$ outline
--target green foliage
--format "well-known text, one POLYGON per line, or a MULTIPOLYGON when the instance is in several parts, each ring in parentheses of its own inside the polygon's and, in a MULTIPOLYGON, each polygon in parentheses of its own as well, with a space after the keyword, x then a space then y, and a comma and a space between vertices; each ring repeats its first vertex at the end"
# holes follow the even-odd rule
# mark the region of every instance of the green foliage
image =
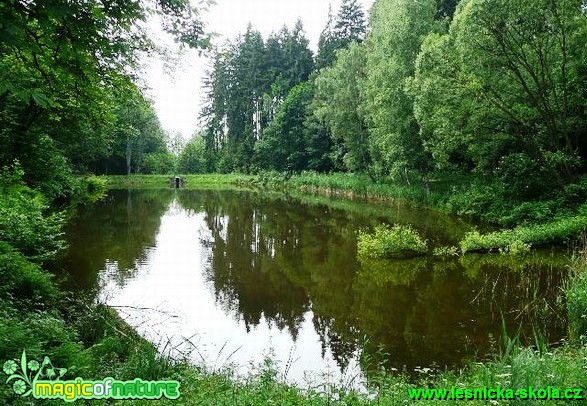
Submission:
POLYGON ((74 174, 93 172, 124 173, 132 165, 140 173, 143 154, 166 148, 154 112, 134 82, 139 52, 155 52, 156 48, 148 38, 146 31, 139 26, 148 15, 156 12, 164 22, 163 28, 185 44, 200 47, 209 45, 197 10, 186 1, 164 0, 149 2, 134 0, 112 6, 99 1, 75 2, 35 2, 16 0, 0 4, 0 72, 0 157, 0 166, 18 159, 26 173, 26 184, 42 191, 49 200, 71 198, 78 190, 74 174))
POLYGON ((527 252, 530 246, 543 246, 549 244, 558 244, 578 239, 587 229, 587 217, 580 215, 563 218, 554 221, 538 225, 520 226, 513 229, 509 229, 482 234, 477 231, 469 232, 460 243, 461 252, 489 251, 502 249, 508 252, 527 252))
POLYGON ((376 259, 381 258, 404 257, 426 254, 428 250, 427 243, 411 226, 396 224, 391 227, 383 224, 375 227, 374 233, 372 234, 364 230, 359 233, 357 249, 359 257, 363 257, 376 259))
POLYGON ((366 113, 370 136, 369 143, 371 153, 377 173, 392 174, 399 178, 414 169, 424 174, 428 171, 430 157, 425 153, 418 125, 414 116, 412 99, 406 92, 407 81, 413 75, 415 62, 423 37, 434 29, 435 2, 431 0, 414 2, 409 0, 382 0, 375 3, 371 15, 372 30, 366 42, 366 66, 365 95, 362 108, 366 113))
POLYGON ((277 33, 273 34, 265 41, 259 32, 249 26, 246 32, 233 43, 228 43, 214 55, 214 65, 206 79, 208 103, 201 113, 207 127, 204 135, 206 154, 213 158, 216 167, 206 169, 224 172, 241 171, 246 173, 254 169, 251 166, 255 145, 262 137, 263 131, 276 116, 279 107, 293 87, 308 80, 314 66, 313 59, 301 21, 297 21, 292 30, 284 27, 277 33))
POLYGON ((195 137, 187 143, 185 147, 179 155, 177 167, 179 172, 185 174, 196 174, 208 172, 207 167, 208 169, 205 145, 203 138, 195 137))
POLYGON ((4 242, 0 241, 0 296, 4 298, 17 298, 23 306, 23 308, 42 308, 46 305, 51 305, 60 296, 56 287, 55 287, 49 274, 41 270, 38 265, 32 263, 8 244, 4 242))
POLYGON ((36 262, 42 262, 53 257, 65 247, 61 229, 64 217, 62 213, 54 213, 48 214, 49 208, 43 195, 39 192, 23 185, 21 178, 24 173, 16 163, 13 167, 4 167, 0 173, 0 240, 10 244, 19 250, 30 259, 36 262))
POLYGON ((143 163, 143 173, 148 174, 171 174, 174 172, 176 165, 176 157, 172 154, 168 152, 160 152, 156 153, 149 153, 145 155, 143 163))
POLYGON ((318 70, 332 65, 336 58, 336 51, 347 47, 354 42, 358 43, 362 42, 367 31, 365 17, 361 4, 354 0, 343 0, 338 11, 336 18, 333 17, 331 8, 329 8, 328 21, 320 36, 318 44, 318 53, 316 57, 316 66, 318 70))
POLYGON ((587 341, 587 266, 585 254, 583 251, 578 257, 574 259, 572 268, 573 272, 566 284, 565 291, 568 315, 569 331, 570 338, 577 344, 584 345, 587 341))
POLYGON ((82 179, 82 184, 83 182, 85 190, 84 192, 92 198, 90 199, 97 200, 105 195, 107 188, 107 184, 105 179, 94 175, 89 176, 82 179))
POLYGON ((547 175, 553 186, 558 187, 578 170, 577 138, 586 116, 579 106, 581 76, 575 71, 587 61, 572 50, 574 41, 586 36, 585 30, 578 25, 582 19, 579 1, 547 2, 531 5, 521 0, 513 1, 492 0, 488 1, 468 0, 460 3, 448 34, 431 34, 425 39, 417 63, 412 92, 415 98, 415 111, 427 148, 434 156, 437 167, 458 167, 479 172, 498 180, 514 199, 536 198, 542 194, 541 181, 547 175))
POLYGON ((293 87, 277 111, 275 118, 263 132, 262 136, 255 146, 256 159, 262 169, 270 169, 280 171, 290 171, 298 172, 305 169, 309 162, 307 150, 309 143, 305 136, 306 131, 305 124, 307 111, 313 97, 313 90, 310 83, 306 82, 293 87))
POLYGON ((343 168, 352 171, 364 172, 368 169, 370 161, 368 145, 368 136, 363 114, 360 106, 363 98, 362 81, 365 75, 365 54, 363 48, 353 42, 347 49, 342 50, 337 53, 337 59, 333 66, 321 70, 315 81, 316 90, 312 109, 314 115, 328 126, 334 142, 333 160, 336 164, 342 162, 343 168))

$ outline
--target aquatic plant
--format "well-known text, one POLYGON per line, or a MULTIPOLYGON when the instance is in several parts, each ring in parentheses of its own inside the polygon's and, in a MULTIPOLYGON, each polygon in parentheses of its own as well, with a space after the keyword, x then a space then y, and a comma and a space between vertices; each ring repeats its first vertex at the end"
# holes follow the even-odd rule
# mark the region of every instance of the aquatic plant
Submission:
POLYGON ((401 257, 409 257, 427 254, 428 249, 426 241, 410 226, 397 224, 390 226, 382 224, 375 227, 374 233, 370 233, 364 229, 360 231, 358 237, 358 255, 361 257, 371 258, 375 259, 401 257))

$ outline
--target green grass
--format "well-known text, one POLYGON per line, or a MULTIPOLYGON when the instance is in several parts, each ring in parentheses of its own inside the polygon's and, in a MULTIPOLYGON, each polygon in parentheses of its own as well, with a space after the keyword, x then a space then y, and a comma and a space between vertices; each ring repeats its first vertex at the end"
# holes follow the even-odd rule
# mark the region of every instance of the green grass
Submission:
MULTIPOLYGON (((183 177, 185 182, 185 188, 213 188, 217 187, 222 188, 239 186, 248 184, 253 178, 252 176, 239 174, 203 174, 201 175, 176 175, 183 177)), ((169 179, 174 175, 132 175, 128 176, 120 175, 114 176, 104 176, 100 178, 105 179, 107 187, 112 189, 127 188, 165 188, 169 187, 169 179)))
MULTIPOLYGON (((303 389, 284 382, 271 358, 245 376, 238 376, 227 367, 219 370, 210 370, 183 360, 175 360, 158 353, 154 346, 143 339, 111 309, 90 300, 72 299, 58 289, 50 275, 29 258, 5 242, 0 245, 0 361, 19 356, 24 348, 32 359, 49 356, 56 366, 68 367, 68 378, 79 376, 85 379, 101 379, 108 376, 124 380, 138 378, 153 380, 176 379, 181 382, 179 401, 159 401, 162 404, 210 405, 361 405, 430 404, 430 401, 409 401, 408 390, 418 387, 437 388, 471 388, 494 387, 517 389, 528 387, 587 387, 587 347, 584 340, 587 335, 587 257, 584 253, 571 261, 572 275, 561 293, 561 300, 567 301, 570 340, 559 348, 549 349, 545 341, 537 336, 535 347, 522 348, 516 338, 506 340, 503 352, 494 359, 479 363, 472 363, 460 370, 438 371, 422 371, 419 380, 385 370, 369 374, 368 390, 371 395, 359 394, 338 383, 315 382, 303 389)), ((487 250, 511 247, 513 242, 520 241, 525 244, 548 244, 573 238, 585 229, 586 218, 577 216, 536 226, 526 226, 494 233, 470 234, 465 240, 472 246, 487 250)), ((375 192, 386 199, 407 197, 410 193, 384 186, 367 185, 361 190, 357 180, 343 175, 331 175, 328 181, 307 173, 294 181, 301 187, 325 190, 335 186, 352 194, 375 192)), ((405 261, 401 274, 391 275, 386 262, 370 259, 363 260, 360 277, 381 279, 383 283, 408 284, 420 269, 425 269, 425 257, 405 261)), ((384 252, 397 252, 407 248, 423 251, 426 243, 406 226, 395 231, 389 227, 379 233, 393 235, 380 249, 384 252)), ((258 179, 239 175, 202 175, 187 178, 187 187, 225 187, 258 184, 258 179)), ((106 177, 108 187, 163 187, 167 187, 167 176, 106 177)), ((8 385, 0 384, 0 404, 28 405, 30 400, 16 397, 8 385)), ((459 257, 461 261, 482 261, 487 256, 471 254, 459 257)), ((152 401, 115 401, 114 404, 152 404, 152 401)), ((373 235, 365 234, 369 252, 373 244, 378 244, 373 235)), ((452 256, 455 249, 447 248, 437 253, 452 256)), ((458 404, 487 404, 486 401, 465 401, 458 404)), ((536 401, 531 404, 557 404, 550 401, 536 401)), ((94 179, 89 182, 100 188, 102 182, 94 179)), ((113 404, 98 401, 91 404, 113 404)), ((503 256, 503 261, 514 260, 503 256)))
POLYGON ((587 253, 583 252, 573 259, 572 274, 571 278, 567 282, 566 289, 566 299, 569 322, 569 336, 576 344, 586 346, 587 344, 587 253))
POLYGON ((281 189, 297 189, 309 193, 318 193, 332 196, 351 197, 364 197, 377 200, 394 200, 401 199, 413 202, 424 202, 434 197, 427 195, 425 189, 420 186, 405 186, 383 179, 379 182, 375 183, 365 174, 341 173, 322 174, 315 172, 304 172, 288 177, 276 172, 267 172, 256 176, 251 182, 257 186, 281 189))
POLYGON ((469 232, 460 243, 460 248, 463 253, 470 252, 478 252, 504 250, 513 253, 524 253, 528 251, 530 247, 552 245, 566 243, 577 239, 584 234, 587 229, 587 217, 581 215, 564 218, 543 224, 519 226, 515 228, 492 232, 483 234, 476 231, 469 232))

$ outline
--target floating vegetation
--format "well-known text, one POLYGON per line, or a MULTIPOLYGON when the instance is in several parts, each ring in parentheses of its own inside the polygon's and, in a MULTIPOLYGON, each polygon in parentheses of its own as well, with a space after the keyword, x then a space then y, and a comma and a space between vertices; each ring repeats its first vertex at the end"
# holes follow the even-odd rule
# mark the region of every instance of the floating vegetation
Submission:
POLYGON ((375 227, 374 233, 370 233, 365 230, 360 231, 358 237, 358 252, 359 256, 373 259, 394 258, 407 258, 421 255, 425 255, 428 251, 427 242, 410 226, 396 224, 392 226, 382 224, 375 227))

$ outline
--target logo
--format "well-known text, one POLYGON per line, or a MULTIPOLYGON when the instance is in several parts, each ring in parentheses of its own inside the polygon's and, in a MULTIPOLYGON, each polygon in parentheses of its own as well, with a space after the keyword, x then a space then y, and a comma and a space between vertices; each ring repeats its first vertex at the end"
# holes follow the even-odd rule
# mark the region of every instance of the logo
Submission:
POLYGON ((7 375, 6 384, 10 384, 15 394, 24 397, 31 396, 36 399, 60 399, 67 402, 72 402, 79 399, 145 399, 152 400, 164 398, 176 399, 180 396, 179 389, 180 383, 176 381, 145 381, 138 379, 127 381, 121 381, 108 377, 102 380, 94 381, 88 381, 78 377, 73 380, 61 380, 67 372, 67 368, 58 368, 54 367, 49 357, 45 357, 42 362, 35 360, 27 360, 26 351, 23 351, 20 360, 15 359, 6 361, 3 365, 3 372, 7 375))

